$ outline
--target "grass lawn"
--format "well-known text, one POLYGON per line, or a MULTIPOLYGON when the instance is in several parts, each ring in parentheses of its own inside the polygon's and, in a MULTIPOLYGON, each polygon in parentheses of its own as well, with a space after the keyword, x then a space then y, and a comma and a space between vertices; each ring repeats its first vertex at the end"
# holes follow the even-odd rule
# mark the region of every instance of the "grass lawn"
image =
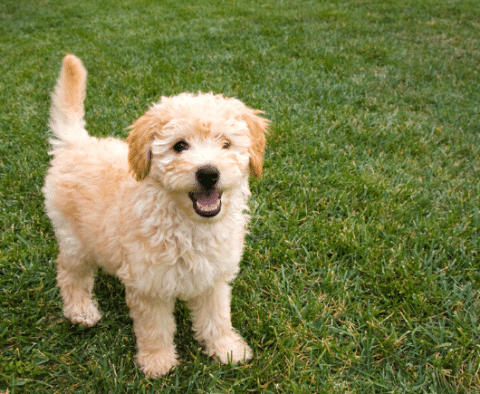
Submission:
POLYGON ((0 11, 0 393, 474 393, 480 391, 480 4, 477 0, 314 1, 304 0, 142 1, 1 0, 0 11), (134 362, 135 340, 120 281, 100 273, 95 289, 104 317, 94 329, 75 327, 62 317, 60 296, 56 287, 54 261, 58 251, 52 228, 44 212, 41 190, 49 159, 47 138, 50 97, 64 53, 79 55, 89 72, 86 107, 87 126, 91 135, 127 137, 127 126, 163 95, 203 90, 237 97, 252 107, 262 109, 271 122, 263 179, 252 181, 252 220, 240 274, 233 284, 232 321, 254 350, 254 359, 247 365, 221 365, 205 355, 194 340, 187 308, 179 302, 176 309, 179 366, 163 379, 146 379, 134 362))

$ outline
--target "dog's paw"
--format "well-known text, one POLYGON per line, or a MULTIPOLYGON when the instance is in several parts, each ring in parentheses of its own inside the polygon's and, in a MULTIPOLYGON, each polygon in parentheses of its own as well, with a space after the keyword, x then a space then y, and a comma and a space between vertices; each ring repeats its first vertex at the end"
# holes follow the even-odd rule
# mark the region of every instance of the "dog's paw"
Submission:
POLYGON ((90 300, 89 302, 85 302, 81 304, 71 305, 64 307, 63 313, 71 322, 75 324, 79 324, 83 326, 90 327, 94 326, 100 319, 101 315, 94 301, 90 300))
POLYGON ((251 359, 253 355, 251 348, 247 344, 236 332, 230 332, 229 334, 221 337, 210 343, 210 346, 207 346, 207 350, 211 356, 217 356, 222 363, 227 364, 230 362, 233 364, 240 362, 245 362, 251 359))
POLYGON ((145 374, 149 377, 153 378, 162 376, 168 373, 172 368, 178 364, 175 353, 168 351, 158 352, 153 353, 141 352, 137 355, 137 361, 140 367, 145 374))

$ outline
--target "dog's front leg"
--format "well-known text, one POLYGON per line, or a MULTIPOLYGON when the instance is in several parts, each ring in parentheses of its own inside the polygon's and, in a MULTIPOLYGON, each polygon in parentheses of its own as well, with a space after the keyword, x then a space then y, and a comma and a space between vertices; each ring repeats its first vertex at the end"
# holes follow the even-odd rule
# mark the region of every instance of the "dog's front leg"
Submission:
POLYGON ((136 336, 138 349, 137 360, 143 372, 148 376, 152 377, 156 377, 167 374, 171 368, 178 364, 173 339, 175 331, 175 325, 173 311, 175 303, 175 299, 160 300, 140 295, 133 290, 127 288, 127 303, 130 309, 130 316, 133 318, 134 330, 136 336))
POLYGON ((204 344, 209 355, 218 357, 222 363, 246 361, 252 358, 252 351, 243 339, 236 333, 231 324, 230 309, 230 286, 224 280, 216 283, 215 287, 206 291, 200 296, 187 302, 192 312, 193 328, 196 334, 197 340, 204 344))

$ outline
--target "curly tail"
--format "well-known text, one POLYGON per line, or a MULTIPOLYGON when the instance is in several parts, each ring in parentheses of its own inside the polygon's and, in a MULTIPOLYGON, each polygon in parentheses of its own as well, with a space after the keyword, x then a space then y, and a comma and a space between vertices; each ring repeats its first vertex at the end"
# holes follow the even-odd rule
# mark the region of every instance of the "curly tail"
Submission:
POLYGON ((50 127, 55 137, 50 139, 52 147, 51 155, 58 149, 84 140, 90 138, 85 128, 84 113, 84 107, 83 103, 85 99, 86 83, 87 72, 80 59, 73 55, 69 54, 64 57, 59 79, 52 95, 52 104, 50 116, 50 127))

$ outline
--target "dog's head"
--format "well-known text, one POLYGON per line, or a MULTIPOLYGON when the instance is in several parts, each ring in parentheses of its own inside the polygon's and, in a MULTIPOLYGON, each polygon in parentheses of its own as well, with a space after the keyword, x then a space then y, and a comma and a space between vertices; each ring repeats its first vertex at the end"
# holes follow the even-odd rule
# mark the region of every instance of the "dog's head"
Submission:
POLYGON ((172 97, 164 97, 133 124, 128 138, 130 167, 137 181, 141 181, 149 177, 162 184, 164 188, 175 195, 177 200, 197 218, 214 218, 224 211, 223 200, 228 200, 228 194, 248 179, 249 172, 259 178, 262 174, 263 156, 265 144, 265 133, 269 121, 257 115, 261 112, 250 109, 238 100, 211 94, 192 94, 185 93, 172 97))

